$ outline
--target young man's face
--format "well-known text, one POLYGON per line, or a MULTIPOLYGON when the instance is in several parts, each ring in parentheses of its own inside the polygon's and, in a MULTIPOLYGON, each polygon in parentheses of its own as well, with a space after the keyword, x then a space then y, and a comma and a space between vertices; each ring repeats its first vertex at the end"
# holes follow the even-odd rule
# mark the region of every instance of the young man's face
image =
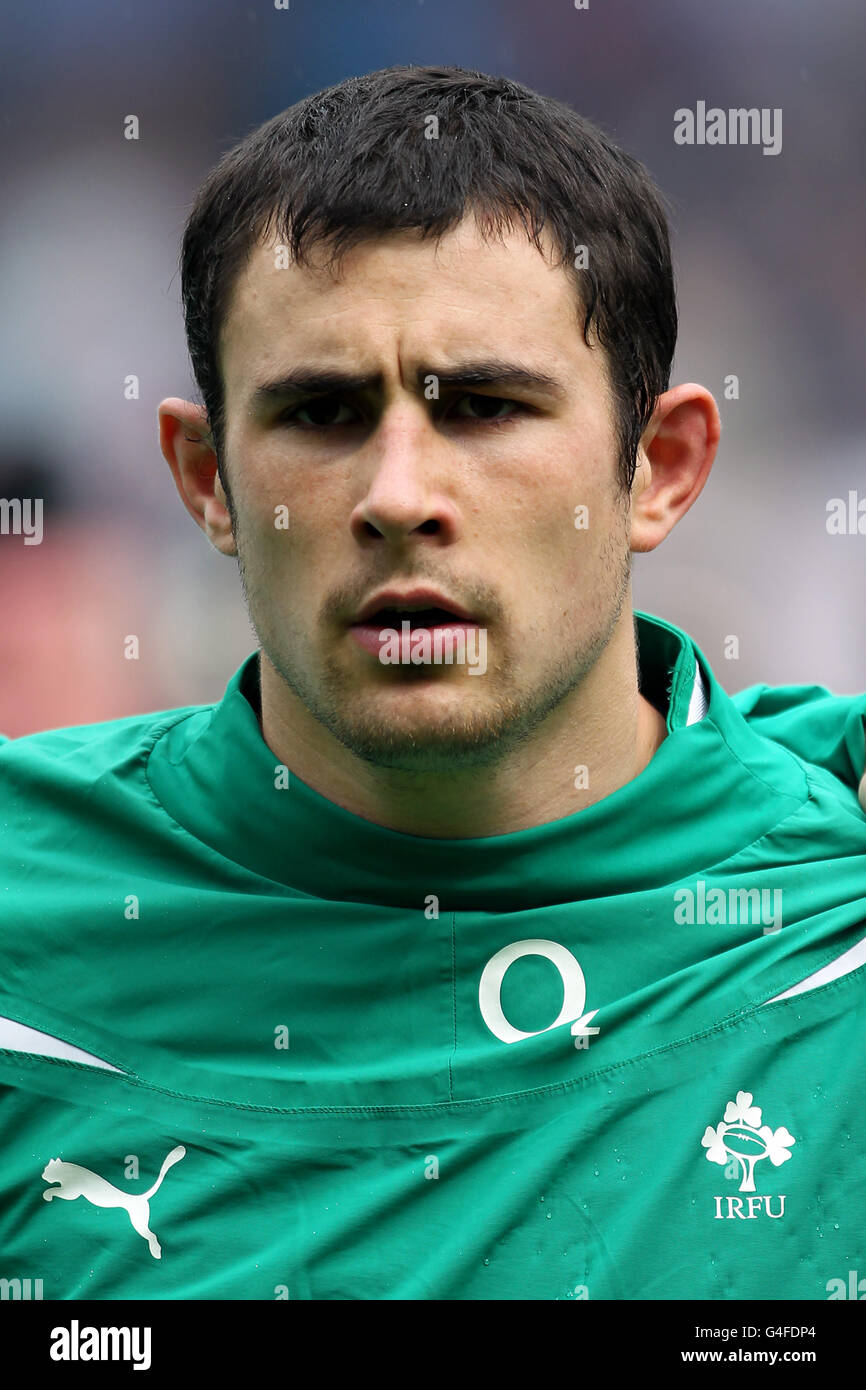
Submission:
POLYGON ((237 518, 235 537, 250 615, 265 657, 303 706, 345 746, 370 763, 413 770, 440 770, 499 758, 562 705, 593 667, 618 625, 629 624, 629 511, 619 485, 612 399, 602 349, 586 347, 572 283, 520 231, 485 243, 470 218, 438 243, 403 231, 358 247, 346 255, 339 280, 319 268, 277 267, 274 246, 258 247, 232 290, 220 346, 225 398, 224 460, 237 518), (386 588, 406 592, 423 584, 472 616, 486 634, 486 669, 473 674, 471 664, 383 664, 352 628, 361 607, 386 588), (369 386, 313 400, 306 396, 264 397, 256 389, 293 373, 339 373, 372 379, 369 386), (495 359, 553 379, 556 384, 438 384, 429 380, 495 359))

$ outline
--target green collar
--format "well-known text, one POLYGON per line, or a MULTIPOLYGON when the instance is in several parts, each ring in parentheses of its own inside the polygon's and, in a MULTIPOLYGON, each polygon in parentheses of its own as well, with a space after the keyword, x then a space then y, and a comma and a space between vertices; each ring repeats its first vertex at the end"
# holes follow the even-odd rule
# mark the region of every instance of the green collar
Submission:
POLYGON ((257 717, 258 652, 249 656, 231 678, 220 703, 175 712, 162 724, 146 766, 149 783, 160 803, 181 826, 220 854, 260 876, 310 896, 397 906, 419 906, 431 892, 440 894, 443 908, 498 911, 646 889, 674 882, 751 844, 804 800, 803 780, 792 760, 752 732, 714 676, 703 654, 684 632, 657 617, 637 611, 636 620, 641 688, 646 697, 667 713, 668 735, 644 770, 613 793, 577 813, 510 834, 474 839, 426 838, 399 833, 346 811, 291 773, 288 788, 277 787, 277 759, 262 738, 257 717), (699 722, 688 723, 698 662, 703 677, 708 711, 699 722))

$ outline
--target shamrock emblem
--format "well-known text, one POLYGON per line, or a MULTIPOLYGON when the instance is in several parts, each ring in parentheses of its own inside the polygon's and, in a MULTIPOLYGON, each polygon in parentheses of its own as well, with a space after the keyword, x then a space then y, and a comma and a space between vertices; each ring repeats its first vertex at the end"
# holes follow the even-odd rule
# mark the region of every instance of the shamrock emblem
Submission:
POLYGON ((791 1157, 790 1147, 797 1141, 784 1126, 774 1131, 767 1125, 761 1125, 762 1111, 760 1107, 753 1105, 753 1093, 738 1091, 736 1101, 727 1103, 723 1120, 714 1128, 708 1125, 701 1140, 708 1160, 724 1166, 733 1156, 739 1163, 743 1174, 739 1192, 755 1192, 754 1165, 767 1157, 776 1168, 791 1157))

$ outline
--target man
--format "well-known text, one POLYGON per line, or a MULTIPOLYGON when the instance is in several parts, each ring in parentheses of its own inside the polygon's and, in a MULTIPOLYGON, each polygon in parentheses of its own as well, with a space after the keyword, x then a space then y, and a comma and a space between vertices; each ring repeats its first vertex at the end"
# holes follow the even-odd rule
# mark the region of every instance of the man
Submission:
POLYGON ((667 621, 631 611, 630 554, 655 549, 701 493, 720 437, 716 402, 701 385, 668 386, 677 321, 664 210, 646 172, 572 111, 511 82, 454 69, 398 68, 347 81, 284 112, 228 153, 200 191, 183 240, 183 292, 190 351, 204 406, 172 398, 160 405, 160 443, 185 506, 219 552, 237 557, 259 648, 230 679, 222 702, 21 738, 2 747, 4 1200, 0 1226, 5 1276, 44 1280, 44 1297, 387 1299, 824 1299, 866 1265, 862 1155, 866 818, 858 802, 866 697, 841 699, 818 687, 724 691, 692 639, 667 621))

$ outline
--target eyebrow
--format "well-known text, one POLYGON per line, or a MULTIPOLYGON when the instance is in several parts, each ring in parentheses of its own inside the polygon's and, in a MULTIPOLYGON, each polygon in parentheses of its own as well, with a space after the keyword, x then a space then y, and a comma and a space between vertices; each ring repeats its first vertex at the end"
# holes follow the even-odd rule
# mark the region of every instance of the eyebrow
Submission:
MULTIPOLYGON (((563 401, 567 395, 565 386, 550 374, 515 363, 494 358, 463 363, 438 371, 430 367, 419 367, 416 374, 417 385, 423 389, 427 377, 433 376, 441 386, 479 386, 494 385, 504 389, 517 388, 529 389, 563 401)), ((382 378, 380 374, 368 375, 330 370, 299 368, 283 374, 277 379, 260 383, 253 390, 250 403, 253 408, 264 407, 276 400, 304 395, 349 394, 380 387, 382 378)))

